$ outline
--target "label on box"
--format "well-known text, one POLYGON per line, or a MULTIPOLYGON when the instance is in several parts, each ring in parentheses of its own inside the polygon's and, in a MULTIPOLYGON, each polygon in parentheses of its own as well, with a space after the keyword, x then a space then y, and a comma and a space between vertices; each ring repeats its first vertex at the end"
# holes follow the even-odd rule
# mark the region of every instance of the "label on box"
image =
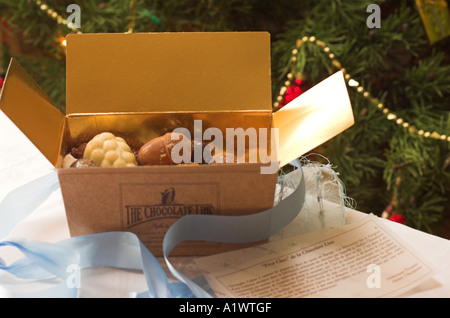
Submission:
MULTIPOLYGON (((220 209, 219 204, 220 190, 219 183, 128 183, 120 185, 121 218, 122 230, 132 232, 138 235, 145 245, 152 249, 161 249, 164 235, 171 225, 178 219, 183 216, 191 214, 220 215, 220 209)), ((210 242, 211 247, 215 246, 219 243, 210 242)), ((192 243, 189 247, 194 248, 195 243, 192 243)))

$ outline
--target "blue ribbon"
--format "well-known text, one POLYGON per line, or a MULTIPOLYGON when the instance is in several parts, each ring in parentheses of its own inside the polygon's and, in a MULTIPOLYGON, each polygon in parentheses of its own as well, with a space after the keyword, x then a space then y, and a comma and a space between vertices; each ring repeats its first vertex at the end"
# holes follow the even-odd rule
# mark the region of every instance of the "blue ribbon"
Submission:
POLYGON ((59 283, 53 283, 51 288, 30 293, 15 293, 0 287, 0 297, 77 297, 77 270, 93 266, 105 266, 122 269, 142 270, 149 290, 142 293, 135 293, 134 297, 170 298, 181 297, 213 297, 208 290, 207 285, 198 278, 191 280, 176 269, 169 261, 170 252, 183 241, 194 240, 233 243, 241 243, 256 242, 267 238, 277 233, 297 216, 303 205, 305 197, 305 183, 300 163, 291 163, 298 168, 293 173, 298 174, 298 184, 292 194, 280 201, 274 207, 252 215, 236 216, 187 215, 177 220, 165 234, 163 242, 164 259, 172 275, 180 281, 170 282, 158 261, 137 236, 130 232, 108 232, 74 237, 55 243, 49 243, 21 238, 17 239, 8 238, 9 234, 19 222, 33 211, 49 197, 59 186, 57 173, 53 172, 20 187, 9 193, 0 204, 0 238, 5 239, 0 246, 11 246, 20 250, 25 256, 9 266, 0 257, 0 268, 19 278, 43 281, 56 279, 59 283), (67 270, 71 268, 75 271, 67 270))

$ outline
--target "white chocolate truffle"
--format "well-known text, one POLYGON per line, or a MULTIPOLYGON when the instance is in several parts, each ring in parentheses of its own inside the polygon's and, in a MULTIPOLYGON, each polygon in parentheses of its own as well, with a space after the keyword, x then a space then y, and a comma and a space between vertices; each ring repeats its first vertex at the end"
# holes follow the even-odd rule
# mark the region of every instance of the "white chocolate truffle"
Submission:
POLYGON ((104 132, 97 135, 90 141, 88 143, 84 152, 84 158, 92 160, 101 167, 129 167, 138 166, 135 157, 130 148, 123 138, 117 137, 111 133, 107 132, 104 132))

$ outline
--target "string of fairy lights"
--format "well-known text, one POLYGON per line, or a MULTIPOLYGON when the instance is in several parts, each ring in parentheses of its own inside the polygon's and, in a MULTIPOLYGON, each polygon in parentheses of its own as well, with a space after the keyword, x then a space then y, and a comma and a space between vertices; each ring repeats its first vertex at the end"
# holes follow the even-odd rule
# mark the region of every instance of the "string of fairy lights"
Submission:
MULTIPOLYGON (((319 40, 314 36, 305 36, 296 40, 296 48, 292 49, 291 64, 291 71, 287 75, 287 79, 284 84, 280 89, 276 100, 273 105, 273 110, 275 111, 279 109, 284 95, 291 84, 294 77, 293 69, 296 62, 300 47, 305 43, 309 43, 317 45, 321 47, 324 53, 328 55, 332 65, 343 73, 348 85, 354 89, 373 104, 385 115, 386 119, 395 123, 400 127, 406 129, 411 133, 414 133, 424 137, 450 142, 450 136, 433 131, 432 132, 420 129, 401 118, 387 108, 384 104, 374 97, 350 75, 336 58, 334 53, 332 53, 330 48, 323 41, 319 40)), ((75 26, 69 22, 54 10, 41 0, 36 0, 35 2, 38 7, 47 14, 59 24, 67 26, 70 29, 75 33, 83 33, 75 26)), ((135 11, 135 1, 130 1, 130 14, 135 11)), ((66 41, 64 37, 60 39, 61 46, 66 47, 66 41)), ((128 32, 133 32, 133 24, 128 28, 128 32)), ((130 21, 134 22, 133 16, 130 21)))
MULTIPOLYGON (((70 29, 73 33, 81 34, 82 32, 73 23, 69 22, 54 10, 47 5, 47 4, 40 0, 35 0, 36 4, 40 10, 48 14, 48 16, 55 20, 58 24, 63 25, 70 29)), ((128 29, 128 33, 133 32, 135 20, 136 8, 136 0, 130 0, 130 24, 128 29)), ((60 42, 61 46, 66 47, 66 41, 65 37, 61 37, 60 42)))
POLYGON ((47 5, 47 4, 40 0, 36 0, 35 2, 41 11, 45 12, 59 24, 67 26, 70 29, 75 33, 81 33, 81 32, 76 26, 69 22, 54 10, 47 5))
POLYGON ((292 49, 291 62, 291 70, 287 75, 287 79, 284 84, 280 89, 277 98, 273 105, 273 110, 275 111, 279 109, 283 100, 285 92, 291 84, 294 77, 294 69, 299 51, 299 49, 303 44, 308 43, 314 44, 320 46, 325 54, 327 54, 333 66, 343 72, 345 80, 347 81, 348 86, 352 87, 372 104, 374 104, 377 108, 380 111, 385 115, 386 119, 395 123, 400 127, 406 129, 411 133, 414 133, 424 137, 450 142, 450 137, 444 134, 440 134, 435 131, 432 132, 420 129, 401 118, 391 111, 381 102, 377 99, 371 96, 370 92, 368 91, 355 80, 342 66, 340 62, 335 58, 335 54, 331 52, 331 49, 327 46, 325 42, 319 40, 314 36, 304 36, 296 41, 296 48, 292 49))

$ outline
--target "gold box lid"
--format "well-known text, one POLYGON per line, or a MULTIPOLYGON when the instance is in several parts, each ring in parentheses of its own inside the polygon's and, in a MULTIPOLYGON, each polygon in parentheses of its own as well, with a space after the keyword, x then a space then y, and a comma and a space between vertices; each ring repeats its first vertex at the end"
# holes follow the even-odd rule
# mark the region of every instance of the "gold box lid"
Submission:
POLYGON ((67 114, 80 113, 173 111, 200 111, 271 110, 270 35, 266 32, 183 32, 178 33, 155 33, 71 34, 67 36, 67 64, 66 68, 67 88, 67 114))
MULTIPOLYGON (((66 117, 54 106, 46 95, 31 77, 15 59, 11 59, 5 79, 5 84, 2 90, 0 101, 0 108, 41 152, 53 165, 56 165, 59 159, 60 150, 66 117)), ((1 137, 7 138, 6 135, 1 137)))

